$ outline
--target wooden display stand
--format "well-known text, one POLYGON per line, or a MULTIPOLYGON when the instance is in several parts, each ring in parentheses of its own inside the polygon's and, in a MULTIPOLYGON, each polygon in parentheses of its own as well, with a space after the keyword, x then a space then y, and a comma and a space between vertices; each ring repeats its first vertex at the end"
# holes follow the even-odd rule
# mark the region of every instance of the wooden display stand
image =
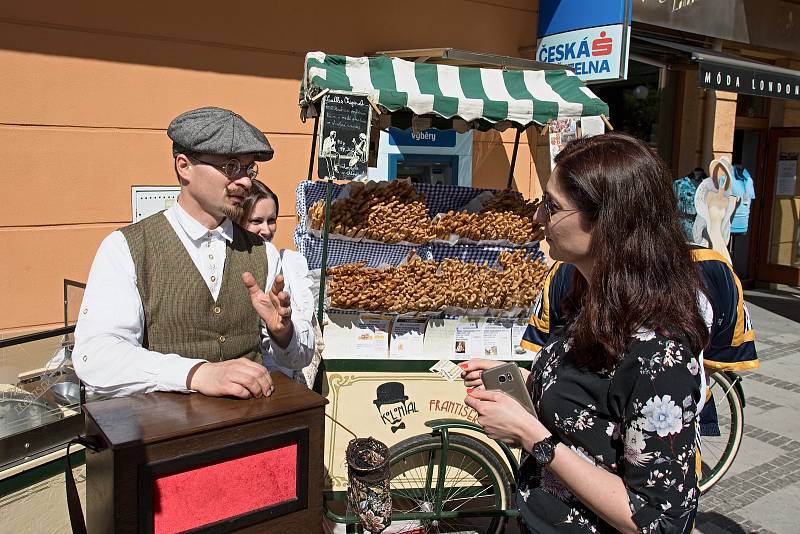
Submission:
POLYGON ((199 394, 154 393, 89 403, 85 405, 88 435, 97 437, 102 444, 98 452, 87 451, 87 527, 89 532, 155 533, 183 531, 200 532, 300 532, 322 522, 324 398, 278 373, 274 373, 275 391, 269 398, 245 400, 207 397, 199 394))

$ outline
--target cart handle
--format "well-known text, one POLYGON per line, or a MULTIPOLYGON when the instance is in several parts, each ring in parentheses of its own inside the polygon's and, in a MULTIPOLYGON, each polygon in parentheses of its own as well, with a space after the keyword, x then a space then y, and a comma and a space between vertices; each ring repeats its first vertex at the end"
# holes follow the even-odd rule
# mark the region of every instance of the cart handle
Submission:
MULTIPOLYGON (((454 429, 461 429, 474 431, 485 435, 485 430, 479 425, 462 419, 444 418, 425 421, 425 425, 435 431, 454 429)), ((519 473, 519 464, 511 448, 506 444, 500 441, 494 440, 503 452, 511 468, 514 479, 517 480, 519 473)))

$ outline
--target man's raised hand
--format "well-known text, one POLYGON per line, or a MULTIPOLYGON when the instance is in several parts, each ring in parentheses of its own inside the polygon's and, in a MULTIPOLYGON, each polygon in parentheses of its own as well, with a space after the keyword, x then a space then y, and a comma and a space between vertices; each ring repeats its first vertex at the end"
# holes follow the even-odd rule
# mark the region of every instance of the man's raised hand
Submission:
POLYGON ((265 323, 272 339, 281 347, 285 348, 289 343, 293 334, 293 324, 291 320, 292 311, 289 294, 284 289, 284 275, 276 275, 272 288, 267 292, 262 291, 252 274, 246 271, 242 276, 243 282, 248 289, 253 307, 265 323))

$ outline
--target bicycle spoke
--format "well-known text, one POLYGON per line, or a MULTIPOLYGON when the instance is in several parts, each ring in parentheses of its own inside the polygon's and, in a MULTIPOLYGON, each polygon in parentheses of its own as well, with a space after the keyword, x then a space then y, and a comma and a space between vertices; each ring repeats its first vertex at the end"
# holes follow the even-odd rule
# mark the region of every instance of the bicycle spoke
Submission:
MULTIPOLYGON (((436 499, 439 491, 443 511, 450 513, 467 510, 496 509, 509 505, 502 495, 508 496, 510 492, 507 480, 499 477, 498 460, 492 465, 489 458, 494 454, 478 441, 471 438, 457 437, 452 440, 445 466, 440 466, 441 442, 433 439, 392 463, 391 490, 395 514, 407 514, 424 513, 428 515, 436 511, 436 499), (506 484, 506 490, 500 494, 497 484, 506 484), (442 487, 437 487, 440 478, 444 481, 442 487)), ((498 534, 505 524, 505 519, 497 517, 473 517, 463 518, 455 517, 444 519, 428 519, 396 521, 392 524, 409 531, 418 528, 422 531, 434 533, 471 532, 498 534)))

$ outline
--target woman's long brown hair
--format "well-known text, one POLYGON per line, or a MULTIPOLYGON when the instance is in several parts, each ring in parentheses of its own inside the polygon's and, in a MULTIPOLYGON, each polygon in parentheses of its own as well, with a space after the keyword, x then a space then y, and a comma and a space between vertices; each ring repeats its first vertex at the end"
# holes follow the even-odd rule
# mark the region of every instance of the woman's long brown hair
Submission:
POLYGON ((641 328, 669 335, 685 336, 696 355, 708 342, 708 331, 698 307, 698 296, 702 285, 681 227, 669 172, 658 156, 644 143, 625 134, 610 133, 569 142, 555 159, 557 172, 563 189, 573 204, 593 222, 590 250, 595 262, 587 281, 576 269, 571 296, 565 300, 564 313, 571 319, 570 330, 578 363, 594 369, 610 369, 623 357, 633 335, 641 328))

